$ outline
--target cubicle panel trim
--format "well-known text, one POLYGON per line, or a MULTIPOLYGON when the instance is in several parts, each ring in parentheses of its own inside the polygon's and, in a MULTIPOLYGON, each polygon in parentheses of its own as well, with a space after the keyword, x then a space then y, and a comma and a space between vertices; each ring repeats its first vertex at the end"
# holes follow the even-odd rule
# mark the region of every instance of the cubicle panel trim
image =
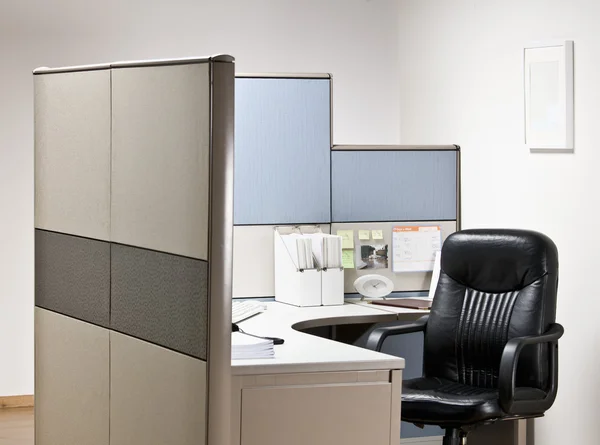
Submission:
POLYGON ((235 78, 270 78, 293 79, 332 79, 332 74, 326 73, 236 73, 235 78))
POLYGON ((130 61, 116 62, 111 64, 111 68, 118 68, 145 67, 153 66, 176 65, 190 64, 211 63, 217 62, 228 63, 233 63, 235 59, 233 56, 223 54, 219 54, 214 56, 197 58, 199 57, 168 59, 142 60, 140 61, 130 61))
POLYGON ((161 59, 134 61, 126 61, 110 63, 71 66, 55 68, 45 67, 39 67, 33 70, 34 75, 44 74, 65 73, 73 72, 123 68, 156 66, 189 64, 208 63, 212 62, 233 63, 235 59, 232 55, 221 54, 213 56, 200 58, 196 57, 168 59, 161 59))
POLYGON ((53 74, 74 72, 89 71, 107 70, 111 68, 111 63, 106 63, 104 64, 100 64, 84 65, 64 67, 57 68, 41 67, 37 68, 33 70, 33 75, 53 74))
POLYGON ((335 151, 459 151, 459 146, 455 145, 333 145, 332 150, 335 151))
POLYGON ((462 219, 461 215, 462 207, 461 200, 462 202, 461 191, 462 187, 461 174, 461 153, 460 148, 461 147, 457 146, 458 150, 457 149, 456 162, 457 164, 456 169, 457 173, 456 184, 457 189, 456 194, 456 203, 457 207, 456 214, 457 232, 462 229, 462 219))
POLYGON ((292 226, 319 226, 332 224, 330 220, 326 221, 316 222, 304 222, 296 224, 290 223, 282 223, 278 224, 270 223, 256 223, 258 224, 248 223, 234 224, 234 227, 254 227, 267 226, 274 227, 281 226, 285 227, 292 226))
POLYGON ((207 444, 230 444, 231 370, 231 309, 233 270, 233 221, 234 145, 235 69, 234 64, 210 63, 210 97, 211 121, 209 137, 210 156, 209 201, 209 251, 208 334, 207 354, 208 360, 207 385, 207 444))
MULTIPOLYGON (((349 221, 345 220, 335 221, 326 224, 352 224, 375 223, 413 223, 416 219, 401 219, 385 220, 380 220, 375 221, 371 220, 365 220, 349 221)), ((447 219, 436 219, 431 221, 442 222, 455 222, 457 218, 451 218, 447 219)))

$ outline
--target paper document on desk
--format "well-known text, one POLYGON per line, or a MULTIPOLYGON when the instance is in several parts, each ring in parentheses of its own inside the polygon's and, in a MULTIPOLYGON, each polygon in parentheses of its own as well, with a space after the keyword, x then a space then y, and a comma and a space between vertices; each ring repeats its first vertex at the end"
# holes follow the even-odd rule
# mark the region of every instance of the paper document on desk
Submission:
POLYGON ((263 339, 245 334, 240 332, 234 332, 231 334, 232 344, 232 350, 231 354, 233 360, 244 359, 255 359, 270 358, 274 357, 274 344, 272 340, 263 339))

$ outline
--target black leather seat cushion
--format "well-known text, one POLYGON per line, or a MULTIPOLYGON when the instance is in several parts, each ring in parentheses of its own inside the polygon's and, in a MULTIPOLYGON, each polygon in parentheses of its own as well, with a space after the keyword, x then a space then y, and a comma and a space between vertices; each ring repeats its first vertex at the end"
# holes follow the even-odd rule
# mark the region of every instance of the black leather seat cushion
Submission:
MULTIPOLYGON (((494 389, 481 388, 462 384, 443 379, 431 377, 420 378, 403 381, 402 406, 402 420, 415 423, 439 425, 443 427, 459 425, 468 425, 505 416, 499 404, 498 391, 494 389)), ((544 391, 534 388, 517 388, 515 395, 518 400, 526 399, 530 400, 543 399, 545 395, 544 391)))

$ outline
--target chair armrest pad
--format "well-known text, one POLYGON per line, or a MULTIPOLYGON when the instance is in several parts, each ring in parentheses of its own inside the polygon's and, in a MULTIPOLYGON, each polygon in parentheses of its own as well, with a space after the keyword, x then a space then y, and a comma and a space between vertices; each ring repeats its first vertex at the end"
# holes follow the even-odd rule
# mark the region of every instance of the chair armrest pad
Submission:
POLYGON ((554 344, 549 353, 549 385, 546 398, 542 401, 537 401, 542 405, 547 406, 552 404, 556 395, 558 380, 558 359, 557 355, 558 341, 562 336, 564 332, 564 328, 559 324, 555 323, 544 333, 540 335, 514 338, 508 341, 504 348, 500 363, 498 384, 500 400, 500 405, 507 414, 524 414, 523 410, 527 409, 528 403, 516 401, 515 396, 517 367, 519 356, 523 348, 527 345, 546 343, 554 344))
POLYGON ((426 326, 429 316, 425 315, 412 323, 401 325, 382 327, 377 328, 372 331, 367 339, 366 348, 376 351, 381 351, 382 346, 384 341, 387 337, 392 336, 425 331, 426 326))

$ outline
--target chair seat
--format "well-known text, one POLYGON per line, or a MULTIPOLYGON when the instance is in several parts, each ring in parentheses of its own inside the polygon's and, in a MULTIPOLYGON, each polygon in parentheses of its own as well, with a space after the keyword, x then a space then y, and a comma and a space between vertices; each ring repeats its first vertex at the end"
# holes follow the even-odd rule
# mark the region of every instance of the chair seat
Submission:
MULTIPOLYGON (((506 416, 499 404, 499 395, 498 390, 470 386, 443 379, 431 377, 424 377, 404 381, 402 399, 402 420, 415 423, 439 425, 443 427, 459 425, 467 425, 506 416)), ((543 400, 546 395, 544 391, 534 388, 521 387, 516 389, 514 397, 518 400, 543 400)))

